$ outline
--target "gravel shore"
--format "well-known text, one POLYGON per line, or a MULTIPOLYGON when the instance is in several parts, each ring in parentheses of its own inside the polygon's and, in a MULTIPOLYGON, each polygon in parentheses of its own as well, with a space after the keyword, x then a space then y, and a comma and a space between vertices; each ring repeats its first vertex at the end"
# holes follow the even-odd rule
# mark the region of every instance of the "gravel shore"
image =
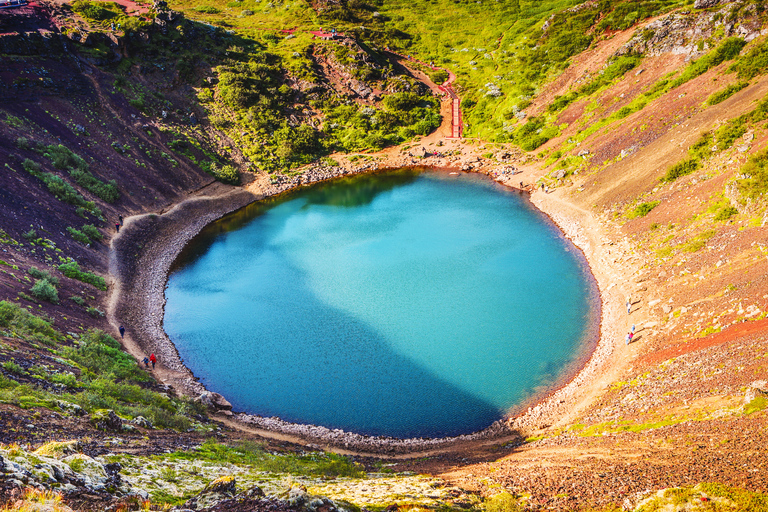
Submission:
MULTIPOLYGON (((139 360, 149 353, 155 353, 160 361, 154 375, 162 382, 187 396, 196 397, 206 391, 189 369, 184 366, 174 345, 163 330, 164 290, 169 270, 186 243, 211 222, 250 203, 301 186, 342 176, 394 168, 405 162, 393 161, 385 164, 373 163, 351 168, 318 166, 308 169, 301 175, 274 180, 262 176, 244 188, 214 185, 199 192, 162 214, 145 214, 129 218, 111 244, 110 271, 115 280, 108 316, 114 325, 124 325, 128 331, 123 344, 139 360)), ((584 254, 597 280, 601 294, 602 312, 599 341, 585 366, 570 381, 547 398, 516 417, 495 423, 483 431, 468 435, 439 439, 401 439, 365 436, 317 426, 288 423, 277 418, 267 418, 246 414, 232 414, 226 420, 257 429, 258 433, 268 436, 272 433, 282 439, 354 452, 387 455, 447 450, 468 443, 516 443, 524 435, 570 417, 595 390, 596 380, 615 359, 615 341, 621 338, 617 326, 624 291, 614 285, 615 275, 601 263, 599 223, 588 213, 550 194, 535 192, 532 198, 534 204, 551 218, 584 254)), ((496 179, 506 185, 503 176, 496 179)))

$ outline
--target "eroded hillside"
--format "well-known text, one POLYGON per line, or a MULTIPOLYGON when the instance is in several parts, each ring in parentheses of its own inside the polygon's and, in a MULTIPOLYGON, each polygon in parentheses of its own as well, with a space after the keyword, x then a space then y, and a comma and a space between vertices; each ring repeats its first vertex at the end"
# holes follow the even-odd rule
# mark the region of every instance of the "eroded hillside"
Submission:
POLYGON ((506 3, 493 10, 479 4, 405 6, 356 2, 269 5, 248 0, 226 4, 164 5, 87 2, 37 4, 0 12, 2 180, 0 219, 2 284, 0 362, 2 486, 4 500, 17 499, 26 484, 65 490, 64 499, 75 510, 161 508, 165 502, 199 510, 325 510, 387 507, 575 510, 594 507, 652 510, 695 503, 704 510, 765 510, 766 355, 768 351, 768 233, 765 201, 768 100, 766 13, 761 2, 666 2, 506 3), (137 357, 150 347, 147 308, 159 309, 156 294, 137 310, 114 307, 115 279, 152 274, 158 234, 181 235, 184 227, 264 195, 350 172, 398 165, 429 165, 482 172, 524 190, 584 249, 600 284, 604 310, 599 360, 575 393, 554 397, 510 424, 514 436, 396 458, 345 458, 327 454, 291 455, 304 449, 233 422, 225 399, 177 395, 179 378, 162 352, 157 381, 120 348, 118 324, 129 328, 123 344, 137 357), (484 139, 451 140, 438 131, 440 100, 429 90, 448 76, 432 62, 456 72, 469 134, 484 139), (110 263, 110 246, 123 217, 131 229, 117 246, 124 260, 110 263), (205 199, 231 194, 221 212, 206 211, 205 199), (399 470, 439 474, 443 480, 405 478, 399 470), (191 196, 198 206, 165 214, 191 196), (469 15, 466 26, 455 26, 456 17, 469 15))

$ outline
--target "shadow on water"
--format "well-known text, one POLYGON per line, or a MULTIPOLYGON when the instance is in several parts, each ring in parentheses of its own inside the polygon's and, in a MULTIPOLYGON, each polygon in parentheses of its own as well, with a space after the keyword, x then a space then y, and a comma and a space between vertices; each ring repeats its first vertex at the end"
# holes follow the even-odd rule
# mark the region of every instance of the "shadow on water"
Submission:
POLYGON ((247 298, 232 290, 220 290, 222 301, 211 299, 197 310, 193 301, 187 302, 192 293, 182 271, 168 284, 169 303, 175 304, 174 311, 166 315, 166 328, 186 364, 208 389, 221 393, 233 403, 235 409, 267 417, 276 416, 286 421, 321 425, 367 435, 384 435, 403 438, 453 436, 482 430, 503 416, 502 410, 454 386, 392 350, 387 339, 364 322, 320 301, 307 285, 305 276, 295 267, 287 266, 280 280, 292 290, 290 303, 274 300, 277 284, 266 284, 264 289, 246 291, 247 298), (283 321, 284 313, 296 301, 301 301, 303 315, 283 321), (259 301, 259 308, 247 309, 245 301, 259 301), (202 315, 217 321, 200 321, 202 315))
MULTIPOLYGON (((450 380, 457 370, 450 366, 451 376, 430 370, 431 366, 397 352, 385 328, 332 305, 316 291, 318 275, 308 274, 285 256, 294 252, 287 242, 274 244, 274 235, 283 229, 263 213, 275 207, 291 209, 286 203, 302 195, 293 212, 314 204, 346 208, 370 204, 381 194, 416 180, 422 171, 411 169, 385 174, 355 176, 326 183, 253 204, 212 224, 189 244, 175 264, 168 282, 165 327, 185 362, 209 389, 225 394, 237 410, 302 423, 316 424, 363 434, 402 437, 442 437, 476 432, 505 416, 506 411, 466 386, 462 389, 450 380), (234 248, 226 249, 225 238, 234 248)), ((525 367, 539 366, 535 375, 511 373, 511 380, 528 381, 530 397, 540 397, 570 373, 557 362, 529 360, 526 353, 546 348, 553 337, 547 333, 541 341, 516 350, 525 367)), ((472 181, 496 189, 500 186, 474 175, 437 174, 429 179, 472 181)), ((556 272, 534 286, 563 288, 556 272)), ((513 277, 506 288, 532 286, 527 279, 513 277)), ((591 277, 583 258, 576 258, 586 275, 591 277)), ((581 366, 581 355, 570 361, 573 369, 581 366)), ((456 214, 460 206, 451 202, 450 214, 456 214)), ((423 346, 427 341, 422 335, 417 342, 423 346)), ((590 344, 581 344, 585 356, 590 344)), ((545 313, 551 317, 551 309, 544 304, 545 313)), ((508 357, 499 352, 489 357, 508 357)), ((409 306, 408 317, 417 311, 409 306)), ((503 209, 520 207, 504 204, 503 209)), ((451 220, 443 214, 439 221, 451 220)), ((513 192, 500 189, 507 196, 513 192)))
POLYGON ((184 248, 172 266, 171 271, 178 270, 206 253, 217 237, 223 234, 238 230, 249 224, 252 220, 277 205, 294 199, 299 193, 306 201, 306 205, 324 205, 342 207, 353 207, 362 206, 373 202, 378 195, 414 181, 424 170, 419 168, 406 168, 384 173, 363 174, 336 179, 331 181, 312 185, 311 188, 299 188, 276 197, 268 198, 255 202, 228 215, 207 226, 188 244, 184 248))

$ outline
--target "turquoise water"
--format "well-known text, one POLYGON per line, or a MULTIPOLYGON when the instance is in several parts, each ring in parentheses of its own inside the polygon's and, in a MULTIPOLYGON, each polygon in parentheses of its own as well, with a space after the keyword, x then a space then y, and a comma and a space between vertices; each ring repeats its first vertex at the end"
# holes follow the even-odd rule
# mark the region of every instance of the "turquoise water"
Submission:
POLYGON ((359 176, 316 186, 270 202, 255 204, 210 226, 184 250, 168 280, 165 328, 185 363, 208 388, 224 395, 241 411, 371 435, 402 437, 441 437, 478 431, 557 383, 581 361, 596 339, 597 304, 595 286, 581 255, 548 220, 519 195, 477 175, 411 171, 359 176))

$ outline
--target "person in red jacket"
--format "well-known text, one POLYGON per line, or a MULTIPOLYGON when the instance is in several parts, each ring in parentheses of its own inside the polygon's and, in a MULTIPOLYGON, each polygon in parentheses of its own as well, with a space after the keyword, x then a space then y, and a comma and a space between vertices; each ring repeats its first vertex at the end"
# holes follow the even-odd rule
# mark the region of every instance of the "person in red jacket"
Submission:
POLYGON ((153 370, 155 367, 155 365, 157 361, 157 359, 154 353, 152 353, 149 359, 152 364, 153 370))

